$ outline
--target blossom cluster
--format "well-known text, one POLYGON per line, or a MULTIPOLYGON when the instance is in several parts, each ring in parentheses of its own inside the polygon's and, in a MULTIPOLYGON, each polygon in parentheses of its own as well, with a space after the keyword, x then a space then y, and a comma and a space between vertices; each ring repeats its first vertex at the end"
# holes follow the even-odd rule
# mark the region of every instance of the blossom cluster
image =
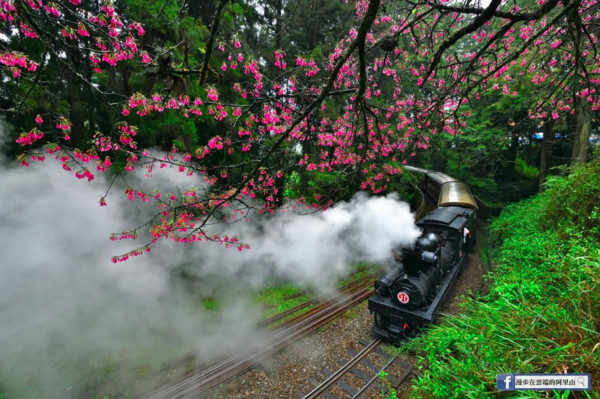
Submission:
MULTIPOLYGON (((0 0, 0 22, 3 22, 0 30, 0 34, 10 40, 17 32, 27 38, 34 40, 44 40, 50 42, 55 38, 45 36, 47 31, 28 21, 43 20, 47 17, 55 20, 60 29, 58 33, 66 40, 63 46, 87 47, 90 40, 95 43, 97 50, 91 52, 90 59, 96 66, 96 72, 102 72, 98 65, 102 62, 114 67, 118 62, 132 59, 135 55, 140 54, 142 62, 147 63, 152 61, 147 52, 141 53, 135 37, 140 37, 146 32, 138 22, 131 22, 128 26, 124 25, 114 8, 108 3, 102 5, 98 12, 94 12, 88 8, 83 7, 80 0, 68 0, 68 4, 64 1, 29 0, 20 2, 21 11, 16 5, 15 0, 0 0), (70 7, 74 7, 77 18, 75 22, 66 17, 71 11, 66 10, 70 7), (28 18, 23 18, 23 14, 28 14, 28 18)), ((0 67, 7 67, 11 72, 13 78, 21 78, 24 71, 35 72, 41 60, 37 61, 31 60, 27 55, 12 51, 0 51, 0 67)))
MULTIPOLYGON (((207 235, 199 225, 218 210, 231 211, 223 219, 230 221, 244 217, 240 210, 248 200, 263 212, 274 212, 281 204, 281 191, 290 170, 303 170, 309 178, 325 172, 358 179, 361 189, 384 194, 393 178, 402 172, 401 165, 430 147, 430 137, 437 134, 459 135, 465 127, 470 104, 489 93, 515 98, 520 95, 518 83, 524 82, 552 93, 548 98, 530 100, 530 118, 557 119, 576 112, 575 98, 586 101, 592 110, 600 109, 598 92, 600 59, 595 50, 598 40, 594 29, 588 30, 582 47, 575 49, 563 13, 569 5, 558 2, 553 9, 531 3, 528 9, 540 10, 540 17, 530 17, 514 4, 502 3, 499 10, 509 17, 486 21, 473 30, 464 29, 475 21, 465 12, 446 12, 441 6, 453 8, 451 1, 394 4, 388 14, 378 16, 366 30, 353 26, 326 57, 318 61, 308 54, 290 56, 281 48, 272 53, 272 65, 246 51, 237 35, 218 43, 213 69, 234 89, 222 90, 223 84, 207 84, 195 91, 197 97, 166 92, 134 93, 124 104, 114 132, 96 133, 91 151, 59 151, 57 156, 66 171, 77 163, 76 178, 92 180, 94 175, 86 165, 95 160, 97 171, 107 171, 116 159, 124 160, 123 168, 130 172, 143 165, 149 177, 155 168, 173 168, 183 174, 199 174, 208 187, 204 190, 189 190, 176 194, 127 189, 125 194, 130 201, 153 202, 161 212, 149 229, 152 244, 165 237, 179 242, 213 241, 242 250, 247 247, 234 238, 207 235), (217 131, 182 153, 175 148, 163 157, 154 157, 137 147, 138 130, 132 120, 169 111, 216 126, 217 131), (454 51, 438 52, 455 44, 448 41, 465 31, 469 31, 454 51)), ((153 61, 148 53, 140 50, 139 36, 145 35, 143 27, 135 22, 125 26, 110 3, 104 3, 98 15, 87 16, 86 23, 63 27, 64 40, 91 43, 90 63, 97 69, 139 56, 144 64, 153 61)), ((63 135, 53 137, 63 145, 69 140, 70 122, 62 116, 45 124, 40 116, 39 127, 21 135, 17 142, 26 147, 46 137, 40 128, 52 125, 63 135)), ((38 66, 21 53, 0 53, 0 64, 10 69, 16 79, 23 69, 33 73, 38 66)), ((577 10, 587 27, 600 19, 594 0, 585 0, 577 10)), ((30 0, 28 6, 56 18, 63 18, 61 4, 30 0)), ((0 0, 0 20, 19 23, 13 1, 0 0)), ((377 0, 354 1, 357 18, 363 22, 377 0)), ((326 193, 316 193, 312 199, 299 198, 313 207, 332 204, 326 193)), ((36 40, 42 34, 30 25, 19 24, 17 29, 28 38, 36 40)), ((147 246, 112 259, 116 262, 126 260, 151 248, 147 246)), ((112 239, 137 238, 136 232, 117 234, 112 239)), ((103 195, 99 205, 107 205, 103 195)))

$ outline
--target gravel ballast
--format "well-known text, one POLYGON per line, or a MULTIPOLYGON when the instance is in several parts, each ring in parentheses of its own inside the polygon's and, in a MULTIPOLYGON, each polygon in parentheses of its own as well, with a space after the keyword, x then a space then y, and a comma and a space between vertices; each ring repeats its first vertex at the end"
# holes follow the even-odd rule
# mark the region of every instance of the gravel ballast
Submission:
MULTIPOLYGON (((350 360, 349 351, 359 352, 363 347, 359 342, 360 340, 371 341, 370 330, 373 320, 367 309, 366 300, 311 335, 307 336, 257 367, 202 396, 212 399, 231 398, 295 398, 298 393, 306 394, 314 388, 310 381, 321 382, 327 377, 322 371, 324 367, 334 372, 340 367, 339 360, 350 360)), ((482 280, 485 269, 478 255, 470 254, 464 268, 451 289, 438 317, 438 322, 443 318, 443 314, 453 314, 459 312, 459 297, 483 289, 482 280)), ((410 379, 399 387, 399 397, 404 397, 410 386, 410 379)), ((402 355, 399 360, 413 365, 417 359, 409 355, 402 355)), ((336 398, 349 397, 351 396, 337 388, 332 391, 336 398)), ((395 366, 388 370, 390 375, 399 375, 403 370, 400 366, 395 366)), ((358 379, 354 385, 351 380, 359 378, 355 376, 344 378, 354 387, 360 386, 358 379)), ((382 397, 372 388, 368 397, 382 397)), ((379 366, 385 362, 376 357, 371 360, 379 366)), ((361 366, 370 376, 375 373, 361 366)))

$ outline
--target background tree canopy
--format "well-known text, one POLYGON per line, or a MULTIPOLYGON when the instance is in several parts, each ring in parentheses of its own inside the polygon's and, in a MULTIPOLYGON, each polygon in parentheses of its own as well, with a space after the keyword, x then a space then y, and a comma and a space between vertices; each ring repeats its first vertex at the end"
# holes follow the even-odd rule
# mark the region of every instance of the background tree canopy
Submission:
MULTIPOLYGON (((206 226, 218 220, 231 222, 243 218, 252 208, 267 213, 299 202, 321 210, 361 189, 377 195, 393 191, 406 192, 408 182, 401 172, 401 164, 409 163, 444 171, 466 181, 482 198, 501 203, 541 189, 551 166, 589 159, 589 140, 600 104, 597 92, 600 59, 597 52, 599 8, 594 1, 557 0, 513 2, 445 1, 317 0, 161 1, 117 0, 110 2, 29 0, 0 2, 0 103, 11 138, 4 150, 26 164, 53 154, 66 170, 81 178, 92 179, 97 170, 120 176, 138 168, 175 167, 183 173, 203 175, 207 186, 169 195, 129 187, 128 198, 155 201, 158 213, 143 227, 152 233, 151 241, 114 261, 138 254, 163 237, 185 242, 215 240, 243 249, 244 245, 231 239, 207 234, 206 226), (159 147, 164 155, 145 150, 159 147)), ((138 229, 120 234, 118 238, 136 237, 138 229)))

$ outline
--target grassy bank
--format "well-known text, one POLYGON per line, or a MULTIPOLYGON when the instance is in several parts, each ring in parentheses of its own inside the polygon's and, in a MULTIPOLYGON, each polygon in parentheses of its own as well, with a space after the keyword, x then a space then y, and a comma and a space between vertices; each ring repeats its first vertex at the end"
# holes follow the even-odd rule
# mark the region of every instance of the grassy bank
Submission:
POLYGON ((494 268, 488 277, 490 281, 490 292, 481 298, 464 300, 461 314, 446 317, 441 325, 433 327, 408 345, 421 356, 419 366, 425 374, 413 384, 411 398, 454 397, 460 398, 505 397, 600 397, 600 202, 600 162, 573 170, 567 177, 554 177, 548 184, 546 192, 531 199, 509 206, 491 223, 489 237, 494 268), (594 391, 581 393, 524 391, 502 394, 496 390, 496 374, 517 373, 591 373, 594 391))

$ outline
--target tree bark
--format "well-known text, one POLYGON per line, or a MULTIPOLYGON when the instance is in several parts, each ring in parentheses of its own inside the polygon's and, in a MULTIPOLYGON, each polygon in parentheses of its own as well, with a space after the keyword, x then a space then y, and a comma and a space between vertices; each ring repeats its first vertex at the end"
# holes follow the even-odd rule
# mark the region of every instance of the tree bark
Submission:
MULTIPOLYGON (((97 105, 101 100, 96 101, 96 94, 90 85, 84 85, 83 90, 83 95, 86 100, 87 120, 88 126, 87 128, 89 136, 91 136, 95 133, 96 129, 96 117, 97 105)), ((84 74, 85 79, 89 82, 93 82, 93 76, 92 69, 88 66, 86 66, 84 74)), ((85 56, 89 59, 89 51, 85 56)))
POLYGON ((589 151, 589 138, 591 129, 592 117, 590 110, 588 101, 586 99, 578 98, 576 102, 576 117, 577 123, 573 150, 572 155, 572 164, 579 164, 587 162, 589 151))
POLYGON ((508 153, 508 163, 506 167, 506 176, 510 178, 514 177, 515 173, 517 157, 518 157, 519 137, 519 133, 513 133, 511 139, 510 147, 508 153))
POLYGON ((554 131, 555 119, 550 118, 544 122, 543 133, 543 138, 541 148, 541 159, 540 164, 538 185, 538 189, 540 193, 544 191, 544 186, 547 174, 550 166, 551 160, 551 147, 554 140, 554 131))
POLYGON ((283 5, 282 0, 277 0, 275 7, 276 20, 275 23, 275 49, 280 49, 282 46, 282 37, 283 33, 282 31, 283 5))
MULTIPOLYGON (((67 67, 66 71, 67 93, 70 107, 69 114, 69 118, 72 125, 70 134, 73 145, 80 148, 84 145, 87 138, 85 132, 85 119, 86 113, 82 98, 82 86, 80 78, 77 76, 76 72, 67 67)), ((80 61, 75 50, 67 51, 67 55, 73 68, 80 69, 80 61)))

